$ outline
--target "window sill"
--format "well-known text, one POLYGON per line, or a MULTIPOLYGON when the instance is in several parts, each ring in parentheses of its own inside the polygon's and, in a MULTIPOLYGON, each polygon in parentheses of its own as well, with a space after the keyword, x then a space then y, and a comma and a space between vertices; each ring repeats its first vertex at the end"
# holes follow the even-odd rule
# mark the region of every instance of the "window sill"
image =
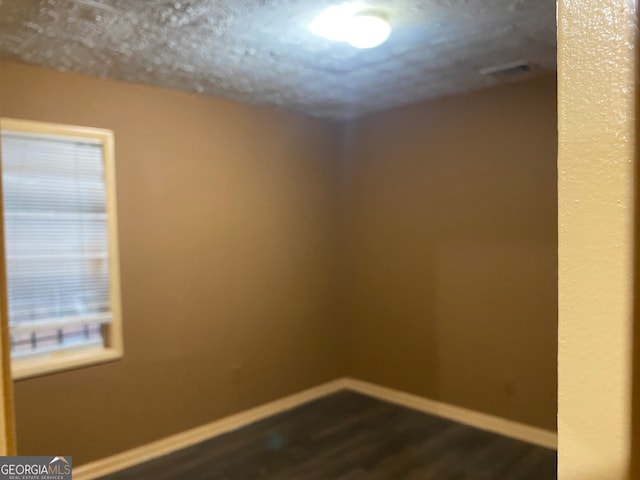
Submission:
POLYGON ((54 373, 69 370, 81 368, 114 361, 121 359, 123 355, 121 351, 114 349, 93 349, 81 350, 74 352, 68 352, 34 358, 26 359, 13 360, 11 366, 12 376, 14 380, 20 380, 54 373))

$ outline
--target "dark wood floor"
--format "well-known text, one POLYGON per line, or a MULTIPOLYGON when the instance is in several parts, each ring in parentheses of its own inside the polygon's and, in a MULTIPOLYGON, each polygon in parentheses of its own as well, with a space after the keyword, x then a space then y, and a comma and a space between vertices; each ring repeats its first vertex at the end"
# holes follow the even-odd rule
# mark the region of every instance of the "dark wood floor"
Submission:
POLYGON ((110 480, 170 479, 191 480, 205 479, 226 480, 401 480, 556 480, 556 452, 465 426, 443 419, 389 404, 350 392, 341 392, 156 460, 104 478, 110 480))

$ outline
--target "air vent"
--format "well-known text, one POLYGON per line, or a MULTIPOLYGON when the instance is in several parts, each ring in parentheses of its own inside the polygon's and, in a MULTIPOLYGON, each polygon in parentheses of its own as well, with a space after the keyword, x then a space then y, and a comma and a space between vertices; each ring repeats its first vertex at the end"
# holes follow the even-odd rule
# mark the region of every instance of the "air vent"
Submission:
POLYGON ((532 66, 526 61, 517 61, 508 63, 484 68, 479 71, 481 75, 504 78, 517 76, 526 74, 532 71, 532 66))

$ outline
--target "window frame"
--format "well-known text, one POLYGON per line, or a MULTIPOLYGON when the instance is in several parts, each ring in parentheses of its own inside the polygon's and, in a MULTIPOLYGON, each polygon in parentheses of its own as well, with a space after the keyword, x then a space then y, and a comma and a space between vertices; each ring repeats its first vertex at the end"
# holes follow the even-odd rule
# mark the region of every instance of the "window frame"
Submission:
MULTIPOLYGON (((98 348, 82 348, 77 350, 53 352, 39 356, 11 360, 11 372, 14 380, 29 378, 114 361, 122 358, 124 353, 122 329, 122 320, 118 234, 116 186, 113 130, 15 119, 2 117, 0 121, 0 131, 5 131, 69 139, 89 139, 102 145, 107 218, 109 269, 109 285, 110 303, 112 319, 110 323, 102 327, 103 346, 98 348)), ((6 255, 4 249, 4 207, 0 211, 0 235, 2 244, 0 259, 0 272, 2 284, 0 299, 2 306, 3 326, 10 336, 7 302, 7 286, 6 255)), ((0 147, 0 176, 2 173, 2 153, 0 147)), ((2 197, 2 182, 0 182, 0 201, 2 197)))

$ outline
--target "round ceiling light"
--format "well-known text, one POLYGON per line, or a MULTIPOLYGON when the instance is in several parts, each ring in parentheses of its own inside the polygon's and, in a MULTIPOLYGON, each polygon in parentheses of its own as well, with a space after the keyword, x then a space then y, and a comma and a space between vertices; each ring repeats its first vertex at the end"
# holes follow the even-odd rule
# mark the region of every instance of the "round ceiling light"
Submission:
POLYGON ((365 49, 375 47, 385 42, 391 34, 391 27, 385 16, 379 12, 364 8, 357 4, 344 4, 331 6, 316 17, 309 25, 309 30, 319 36, 335 41, 345 42, 357 48, 365 49))
POLYGON ((347 42, 351 45, 357 48, 365 49, 377 47, 386 41, 389 37, 391 33, 391 27, 387 20, 380 15, 369 13, 355 15, 352 19, 350 31, 347 37, 347 42))

